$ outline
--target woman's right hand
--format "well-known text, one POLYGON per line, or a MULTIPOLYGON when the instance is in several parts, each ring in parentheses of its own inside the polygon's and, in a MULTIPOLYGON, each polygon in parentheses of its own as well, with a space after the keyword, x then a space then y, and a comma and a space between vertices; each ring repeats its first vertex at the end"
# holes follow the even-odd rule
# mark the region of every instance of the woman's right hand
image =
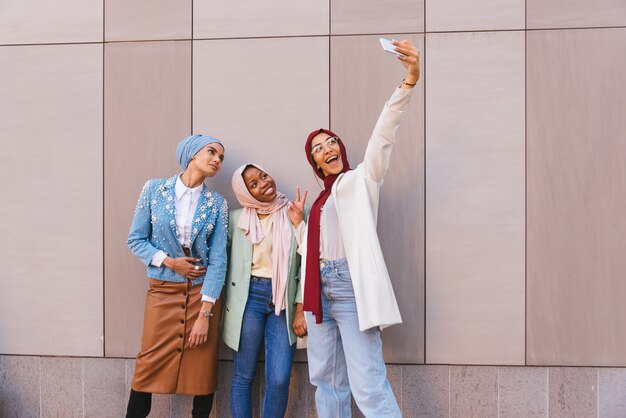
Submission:
POLYGON ((410 40, 406 40, 400 41, 394 40, 392 41, 395 46, 397 51, 403 54, 405 56, 397 56, 398 59, 407 70, 405 81, 410 84, 416 84, 420 77, 420 69, 419 50, 412 44, 410 40))
POLYGON ((163 260, 163 265, 173 270, 177 273, 187 278, 192 279, 200 277, 206 274, 206 266, 202 265, 194 265, 193 263, 201 262, 201 259, 197 259, 190 257, 177 257, 179 258, 166 257, 164 261, 163 260))
POLYGON ((289 212, 288 212, 290 220, 296 229, 304 219, 304 208, 308 190, 305 191, 301 199, 299 187, 296 187, 296 195, 295 200, 289 203, 289 212))

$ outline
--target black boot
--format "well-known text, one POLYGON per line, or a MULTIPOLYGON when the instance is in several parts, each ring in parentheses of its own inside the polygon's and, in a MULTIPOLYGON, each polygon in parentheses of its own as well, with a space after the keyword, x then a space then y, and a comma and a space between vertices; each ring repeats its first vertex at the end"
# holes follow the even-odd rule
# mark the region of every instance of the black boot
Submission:
POLYGON ((151 402, 152 394, 144 392, 138 392, 131 389, 127 410, 126 418, 144 418, 148 416, 150 412, 151 408, 151 402))
POLYGON ((212 409, 214 394, 212 393, 207 395, 194 395, 193 401, 192 418, 208 418, 212 409))

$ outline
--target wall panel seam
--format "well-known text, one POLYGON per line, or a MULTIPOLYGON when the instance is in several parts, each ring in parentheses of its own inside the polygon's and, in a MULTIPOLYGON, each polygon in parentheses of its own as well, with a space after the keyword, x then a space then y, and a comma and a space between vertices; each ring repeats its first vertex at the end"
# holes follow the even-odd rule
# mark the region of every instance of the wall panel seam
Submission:
POLYGON ((194 81, 194 44, 195 46, 194 39, 194 0, 190 0, 191 2, 191 48, 191 65, 190 69, 191 73, 190 82, 190 98, 191 102, 190 109, 190 135, 193 135, 194 131, 193 125, 194 119, 193 115, 194 111, 193 93, 194 91, 193 85, 194 81))
POLYGON ((451 372, 452 366, 448 366, 448 411, 448 417, 450 418, 451 416, 451 372))
MULTIPOLYGON (((527 82, 527 32, 524 28, 524 60, 523 64, 524 78, 524 267, 524 338, 523 343, 524 347, 524 365, 527 366, 527 334, 528 330, 527 325, 527 318, 528 310, 527 306, 528 302, 527 293, 528 280, 527 273, 528 275, 527 263, 528 257, 527 238, 528 230, 527 226, 528 222, 527 218, 528 186, 527 176, 528 171, 527 156, 528 131, 527 114, 527 95, 528 91, 527 82)), ((526 20, 526 0, 525 2, 525 22, 526 20)))
POLYGON ((0 44, 0 47, 17 47, 40 46, 47 46, 70 45, 99 45, 104 42, 98 41, 89 42, 61 42, 53 43, 55 42, 49 43, 34 43, 12 44, 0 44))
MULTIPOLYGON (((287 35, 265 36, 243 37, 200 38, 178 38, 156 39, 127 40, 121 41, 117 40, 113 41, 58 42, 44 43, 20 43, 0 44, 0 47, 48 46, 57 45, 88 45, 107 44, 130 43, 153 42, 164 42, 187 41, 193 40, 198 41, 241 40, 285 38, 308 38, 325 37, 330 35, 324 34, 316 34, 312 35, 287 35)), ((532 31, 536 32, 541 31, 585 30, 620 29, 626 29, 626 25, 619 25, 615 26, 598 26, 576 27, 537 28, 497 29, 489 30, 485 29, 444 31, 427 31, 405 32, 387 32, 365 33, 343 34, 334 34, 331 36, 343 37, 406 34, 406 35, 417 34, 445 34, 468 33, 492 33, 507 32, 532 31)))
POLYGON ((42 361, 42 357, 39 357, 39 362, 38 360, 39 368, 39 413, 41 417, 43 413, 42 402, 42 383, 43 375, 42 377, 43 372, 42 361))
POLYGON ((497 417, 499 418, 500 416, 500 367, 497 367, 496 371, 497 371, 496 387, 497 405, 497 417))
POLYGON ((600 418, 600 369, 596 367, 596 416, 600 418))
POLYGON ((332 112, 332 99, 331 82, 332 60, 331 56, 332 40, 332 0, 328 0, 328 80, 328 126, 332 131, 332 122, 331 118, 332 112))
POLYGON ((614 29, 622 29, 626 28, 626 26, 622 26, 618 25, 619 26, 597 26, 575 27, 566 27, 544 28, 528 28, 525 30, 534 32, 549 31, 580 30, 591 30, 614 29))
POLYGON ((549 418, 550 415, 549 404, 550 393, 549 388, 549 379, 550 367, 547 367, 546 370, 546 414, 548 418, 549 418))
POLYGON ((84 369, 84 365, 85 361, 83 358, 81 361, 81 388, 82 392, 81 395, 82 403, 81 401, 82 411, 82 415, 84 418, 85 414, 85 395, 84 397, 85 392, 85 388, 84 369))
MULTIPOLYGON (((426 267, 427 261, 427 243, 426 239, 427 229, 427 188, 426 179, 427 177, 426 162, 427 157, 426 148, 427 141, 426 130, 427 121, 426 116, 426 97, 427 93, 426 84, 426 62, 427 38, 425 34, 424 35, 422 61, 422 67, 423 109, 423 184, 423 196, 424 200, 423 205, 423 272, 424 279, 423 290, 423 323, 424 327, 423 336, 423 363, 427 364, 427 305, 427 271, 426 267)), ((426 6, 426 0, 424 0, 424 11, 426 6)))
POLYGON ((105 58, 105 30, 106 24, 105 20, 106 16, 105 12, 106 2, 103 0, 103 19, 102 68, 102 334, 101 338, 102 348, 102 357, 106 357, 106 341, 105 337, 106 331, 106 231, 105 208, 106 204, 105 185, 105 97, 106 93, 105 86, 105 58))

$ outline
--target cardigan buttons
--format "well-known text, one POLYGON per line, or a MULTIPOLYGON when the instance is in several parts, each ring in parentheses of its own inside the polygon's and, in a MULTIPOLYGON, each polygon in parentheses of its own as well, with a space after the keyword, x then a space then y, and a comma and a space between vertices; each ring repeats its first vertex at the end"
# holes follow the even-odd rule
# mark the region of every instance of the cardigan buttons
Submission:
POLYGON ((236 283, 234 282, 232 282, 232 286, 235 287, 236 285, 236 283))

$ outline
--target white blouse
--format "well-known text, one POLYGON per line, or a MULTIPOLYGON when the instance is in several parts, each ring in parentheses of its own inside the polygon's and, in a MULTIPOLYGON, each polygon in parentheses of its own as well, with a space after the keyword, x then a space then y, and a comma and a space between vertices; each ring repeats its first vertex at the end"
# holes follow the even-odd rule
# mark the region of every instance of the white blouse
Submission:
POLYGON ((321 210, 320 223, 320 247, 319 252, 320 256, 320 260, 335 260, 345 258, 345 252, 342 239, 339 228, 339 221, 333 196, 330 196, 325 203, 321 210))

